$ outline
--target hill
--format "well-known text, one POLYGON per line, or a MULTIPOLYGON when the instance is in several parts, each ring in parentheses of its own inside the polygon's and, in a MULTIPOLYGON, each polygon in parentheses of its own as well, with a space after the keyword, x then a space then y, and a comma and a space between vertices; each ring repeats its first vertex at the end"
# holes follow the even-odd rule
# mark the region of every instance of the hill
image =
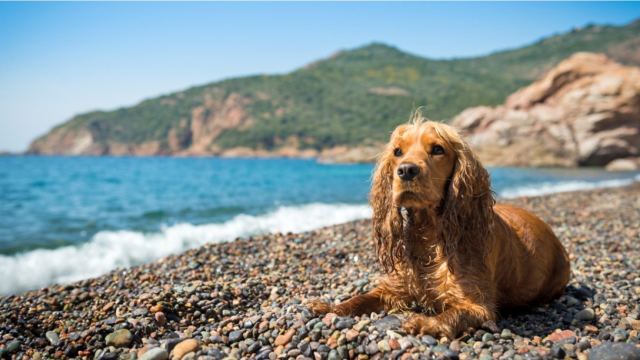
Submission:
POLYGON ((313 155, 322 150, 372 145, 386 140, 391 128, 404 121, 415 107, 422 106, 429 117, 447 121, 467 107, 482 105, 494 106, 503 102, 507 95, 528 84, 561 60, 578 51, 601 52, 624 64, 640 65, 640 19, 625 26, 605 26, 593 25, 549 37, 521 48, 503 51, 480 57, 445 60, 434 60, 406 53, 392 46, 376 43, 351 50, 343 51, 284 75, 261 75, 230 79, 199 86, 144 101, 134 106, 110 111, 98 111, 77 115, 34 141, 27 152, 36 154, 143 155, 267 154, 274 153, 297 156, 306 154, 313 155))

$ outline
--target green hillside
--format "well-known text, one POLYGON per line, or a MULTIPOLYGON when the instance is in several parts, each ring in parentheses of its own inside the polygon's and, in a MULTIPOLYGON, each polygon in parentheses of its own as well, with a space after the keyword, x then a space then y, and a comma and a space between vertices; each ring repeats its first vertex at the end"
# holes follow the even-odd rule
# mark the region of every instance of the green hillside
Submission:
POLYGON ((222 102, 233 94, 244 99, 242 107, 252 120, 248 126, 225 129, 212 140, 219 149, 241 146, 274 150, 286 139, 294 137, 301 148, 321 149, 337 145, 350 145, 384 141, 393 126, 406 120, 411 111, 423 105, 425 114, 434 119, 447 120, 469 106, 501 104, 507 95, 528 84, 548 68, 577 51, 603 52, 622 62, 640 65, 639 51, 629 53, 629 47, 640 47, 640 20, 625 26, 591 26, 546 38, 530 45, 481 57, 446 60, 433 60, 406 53, 394 47, 376 43, 352 50, 342 51, 333 56, 284 75, 243 77, 208 84, 144 101, 132 107, 82 114, 61 125, 57 129, 88 129, 97 141, 136 144, 151 141, 158 141, 162 149, 169 149, 168 134, 173 128, 183 148, 191 146, 192 136, 190 125, 193 109, 204 104, 207 97, 222 102))

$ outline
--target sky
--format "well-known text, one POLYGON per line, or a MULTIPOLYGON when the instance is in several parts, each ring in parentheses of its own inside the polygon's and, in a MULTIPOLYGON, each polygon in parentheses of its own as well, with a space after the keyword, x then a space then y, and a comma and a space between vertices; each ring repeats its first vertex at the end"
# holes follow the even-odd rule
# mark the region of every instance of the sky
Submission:
POLYGON ((469 57, 521 46, 549 35, 592 23, 622 25, 640 17, 640 3, 463 3, 383 3, 326 3, 249 3, 84 3, 0 3, 0 150, 23 151, 33 139, 76 114, 99 109, 107 110, 133 105, 144 99, 225 78, 262 73, 285 73, 340 50, 352 48, 376 41, 386 43, 417 55, 434 58, 469 57))

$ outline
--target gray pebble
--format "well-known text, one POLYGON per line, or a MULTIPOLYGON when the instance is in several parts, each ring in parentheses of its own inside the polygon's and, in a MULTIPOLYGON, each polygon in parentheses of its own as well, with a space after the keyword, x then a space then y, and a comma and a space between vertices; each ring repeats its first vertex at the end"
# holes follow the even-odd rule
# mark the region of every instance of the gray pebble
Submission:
POLYGON ((45 335, 46 339, 48 340, 51 345, 56 346, 59 344, 59 337, 57 333, 53 331, 47 331, 45 335))
POLYGON ((590 308, 585 308, 577 313, 574 317, 577 321, 590 321, 594 319, 595 317, 595 312, 590 308))
POLYGON ((168 354, 166 350, 158 347, 154 348, 152 348, 145 352, 139 359, 140 360, 167 360, 168 358, 168 354))

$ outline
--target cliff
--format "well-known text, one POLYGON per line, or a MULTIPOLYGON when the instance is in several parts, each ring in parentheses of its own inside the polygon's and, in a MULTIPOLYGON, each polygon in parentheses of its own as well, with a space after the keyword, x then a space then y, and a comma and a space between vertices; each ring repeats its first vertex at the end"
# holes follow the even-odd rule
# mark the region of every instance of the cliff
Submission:
POLYGON ((56 127, 33 142, 27 152, 35 154, 97 155, 136 155, 317 156, 331 160, 368 160, 376 147, 387 140, 389 130, 406 119, 416 106, 424 105, 424 111, 432 118, 447 121, 466 108, 479 105, 494 106, 503 102, 506 96, 534 80, 560 61, 577 51, 595 51, 604 53, 623 63, 640 65, 640 21, 623 26, 591 26, 552 36, 523 47, 475 58, 436 60, 416 56, 382 44, 374 44, 351 50, 343 51, 284 75, 262 75, 231 79, 195 87, 143 101, 135 106, 108 111, 96 111, 78 115, 56 127))
POLYGON ((485 162, 496 165, 537 166, 605 166, 613 160, 640 156, 640 68, 621 65, 602 54, 578 53, 563 61, 538 80, 509 96, 504 104, 496 107, 481 106, 467 109, 455 118, 452 123, 466 134, 471 145, 485 162))

